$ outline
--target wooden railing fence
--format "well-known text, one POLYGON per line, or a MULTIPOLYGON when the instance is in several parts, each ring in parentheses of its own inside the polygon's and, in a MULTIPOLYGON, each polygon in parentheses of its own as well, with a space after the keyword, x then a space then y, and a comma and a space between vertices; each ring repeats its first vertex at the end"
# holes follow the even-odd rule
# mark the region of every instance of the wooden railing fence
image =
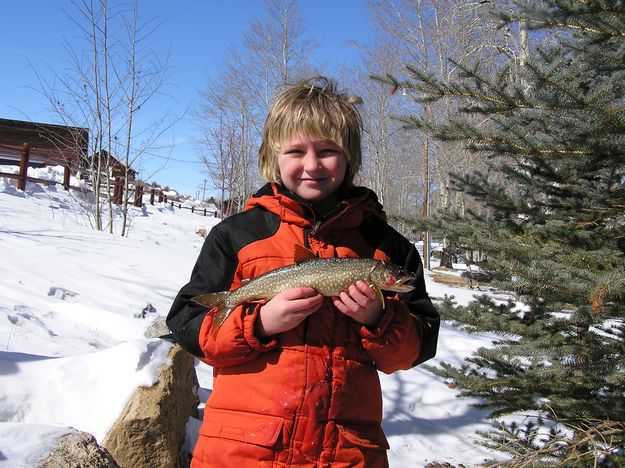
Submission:
MULTIPOLYGON (((70 185, 69 171, 66 169, 64 173, 64 179, 62 183, 52 180, 37 178, 28 176, 29 145, 25 142, 20 155, 20 169, 18 174, 10 173, 0 172, 0 177, 17 179, 17 189, 23 191, 26 189, 26 182, 41 183, 50 186, 61 184, 66 191, 70 189, 84 193, 89 193, 94 191, 90 188, 80 187, 70 185)), ((218 212, 215 210, 208 210, 204 208, 182 206, 180 202, 169 201, 160 188, 154 187, 150 187, 150 205, 154 205, 158 191, 158 203, 170 203, 172 208, 178 207, 178 209, 190 209, 192 213, 203 214, 205 216, 211 215, 218 218, 218 212)), ((119 176, 112 180, 113 192, 113 203, 117 205, 122 205, 124 198, 124 182, 123 178, 119 176)), ((133 200, 128 202, 137 207, 143 206, 144 185, 138 183, 134 189, 129 189, 129 194, 134 193, 133 200)))

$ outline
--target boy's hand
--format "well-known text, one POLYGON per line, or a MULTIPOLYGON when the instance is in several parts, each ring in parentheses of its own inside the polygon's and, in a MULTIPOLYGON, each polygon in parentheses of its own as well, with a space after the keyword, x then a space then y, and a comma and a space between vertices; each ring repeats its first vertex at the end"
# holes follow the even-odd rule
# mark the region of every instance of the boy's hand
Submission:
POLYGON ((262 339, 275 334, 290 330, 300 324, 305 318, 318 310, 324 302, 324 297, 312 288, 296 288, 281 292, 266 303, 260 308, 259 315, 255 325, 255 332, 256 336, 262 339))
POLYGON ((362 281, 358 281, 354 284, 350 285, 346 291, 342 291, 339 295, 332 298, 333 303, 340 312, 352 318, 356 321, 369 327, 372 327, 378 324, 383 314, 383 309, 378 294, 368 285, 362 281))

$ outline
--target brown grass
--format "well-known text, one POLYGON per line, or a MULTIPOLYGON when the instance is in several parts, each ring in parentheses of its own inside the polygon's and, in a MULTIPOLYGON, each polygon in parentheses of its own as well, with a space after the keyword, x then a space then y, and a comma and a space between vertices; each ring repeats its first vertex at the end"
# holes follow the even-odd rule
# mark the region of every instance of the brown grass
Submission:
POLYGON ((435 282, 451 286, 458 287, 469 287, 469 282, 468 278, 452 275, 440 273, 434 273, 431 277, 435 282))

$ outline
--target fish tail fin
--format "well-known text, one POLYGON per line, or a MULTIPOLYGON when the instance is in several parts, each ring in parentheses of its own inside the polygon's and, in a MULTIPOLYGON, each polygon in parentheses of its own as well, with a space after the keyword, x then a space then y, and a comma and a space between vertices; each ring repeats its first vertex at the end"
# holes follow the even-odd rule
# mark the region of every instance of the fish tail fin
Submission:
POLYGON ((192 301, 209 309, 216 309, 213 315, 213 323, 211 329, 211 334, 214 338, 218 330, 230 313, 232 309, 227 306, 227 299, 231 292, 225 291, 221 292, 209 293, 193 297, 192 301))

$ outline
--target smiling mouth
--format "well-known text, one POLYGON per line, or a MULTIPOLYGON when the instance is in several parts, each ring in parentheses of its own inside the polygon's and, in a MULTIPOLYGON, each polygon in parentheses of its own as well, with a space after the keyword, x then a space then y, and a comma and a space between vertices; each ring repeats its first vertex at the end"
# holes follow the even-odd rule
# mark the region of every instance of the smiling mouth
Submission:
POLYGON ((303 182, 314 183, 318 183, 322 182, 326 180, 325 178, 301 178, 303 179, 299 179, 303 182))

